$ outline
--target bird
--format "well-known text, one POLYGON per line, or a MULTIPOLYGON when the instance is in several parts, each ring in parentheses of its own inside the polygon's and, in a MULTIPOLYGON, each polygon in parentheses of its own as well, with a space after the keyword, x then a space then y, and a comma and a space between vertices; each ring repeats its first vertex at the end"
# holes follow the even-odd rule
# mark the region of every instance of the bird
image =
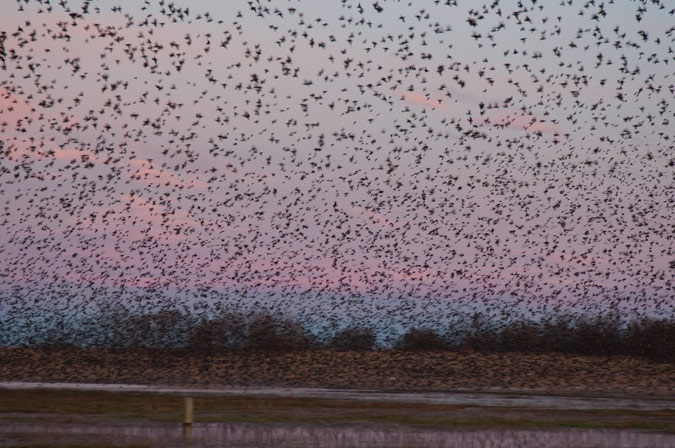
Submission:
POLYGON ((469 335, 483 319, 499 331, 517 322, 546 322, 554 313, 573 322, 619 312, 624 320, 675 317, 673 217, 675 155, 673 145, 672 25, 660 18, 667 6, 659 1, 620 5, 609 2, 434 2, 421 8, 414 2, 337 2, 330 4, 236 1, 229 7, 149 0, 137 5, 19 3, 0 20, 0 201, 0 316, 12 325, 0 328, 0 341, 10 345, 59 339, 85 345, 199 345, 207 352, 217 345, 230 347, 249 337, 251 348, 305 346, 316 336, 346 346, 407 336, 405 344, 439 346, 431 331, 469 335))

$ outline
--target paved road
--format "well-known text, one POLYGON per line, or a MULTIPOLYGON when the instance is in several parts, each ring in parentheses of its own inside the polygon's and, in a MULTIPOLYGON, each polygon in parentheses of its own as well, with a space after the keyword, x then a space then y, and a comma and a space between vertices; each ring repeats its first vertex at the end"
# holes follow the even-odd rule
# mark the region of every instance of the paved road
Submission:
POLYGON ((361 390, 271 387, 267 388, 190 388, 125 384, 40 383, 30 382, 0 382, 0 388, 17 389, 30 389, 103 390, 107 391, 219 395, 293 397, 401 402, 469 406, 512 407, 582 410, 607 409, 655 410, 666 409, 675 409, 675 398, 651 397, 603 397, 547 395, 533 392, 482 393, 466 392, 392 392, 361 390))
POLYGON ((140 444, 154 448, 219 448, 223 446, 242 448, 274 447, 279 448, 390 448, 394 447, 417 448, 558 448, 581 447, 608 448, 675 448, 675 435, 654 432, 594 429, 501 429, 439 430, 419 428, 371 427, 360 425, 331 426, 217 423, 197 423, 188 433, 177 424, 156 422, 117 424, 39 423, 14 422, 4 423, 0 421, 0 446, 24 446, 26 434, 43 446, 81 445, 86 442, 103 444, 113 439, 119 444, 140 444))

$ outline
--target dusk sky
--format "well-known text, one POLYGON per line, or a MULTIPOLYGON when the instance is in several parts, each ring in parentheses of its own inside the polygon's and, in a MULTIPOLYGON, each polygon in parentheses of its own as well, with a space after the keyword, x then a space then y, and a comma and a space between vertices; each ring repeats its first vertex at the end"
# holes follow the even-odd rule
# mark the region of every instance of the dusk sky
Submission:
POLYGON ((86 312, 87 304, 138 299, 140 307, 220 300, 309 316, 360 315, 369 318, 381 313, 425 321, 449 317, 458 312, 552 314, 569 309, 593 314, 613 307, 627 314, 675 315, 675 73, 675 4, 665 1, 298 1, 7 1, 0 17, 0 200, 0 309, 38 310, 51 307, 86 312))

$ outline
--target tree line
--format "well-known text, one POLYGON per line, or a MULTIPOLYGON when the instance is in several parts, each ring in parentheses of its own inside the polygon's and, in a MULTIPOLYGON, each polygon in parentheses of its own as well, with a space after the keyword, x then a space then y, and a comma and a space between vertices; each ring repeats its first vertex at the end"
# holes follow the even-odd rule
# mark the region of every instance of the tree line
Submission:
MULTIPOLYGON (((266 312, 248 312, 231 311, 199 316, 177 310, 137 313, 123 309, 100 311, 94 316, 74 322, 51 322, 49 326, 41 325, 26 326, 23 331, 19 346, 82 346, 121 349, 158 349, 189 350, 194 353, 212 354, 234 350, 265 351, 288 351, 330 349, 350 351, 392 349, 411 351, 462 351, 544 353, 550 352, 570 354, 611 356, 622 355, 644 357, 654 360, 675 362, 675 320, 643 318, 624 323, 615 315, 590 317, 568 316, 539 322, 522 320, 498 324, 477 320, 466 328, 416 327, 406 329, 394 338, 384 339, 376 328, 363 325, 353 325, 334 330, 310 328, 291 316, 279 316, 266 312)), ((0 345, 12 345, 7 336, 12 329, 5 328, 0 334, 0 345)))

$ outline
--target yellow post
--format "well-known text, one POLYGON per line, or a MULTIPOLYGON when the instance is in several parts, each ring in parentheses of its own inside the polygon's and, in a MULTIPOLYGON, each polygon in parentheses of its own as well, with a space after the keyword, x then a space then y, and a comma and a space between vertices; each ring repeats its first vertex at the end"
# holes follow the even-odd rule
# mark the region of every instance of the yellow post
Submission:
POLYGON ((194 407, 194 402, 193 398, 189 397, 185 397, 184 404, 184 418, 183 425, 188 426, 192 425, 193 421, 194 407))

